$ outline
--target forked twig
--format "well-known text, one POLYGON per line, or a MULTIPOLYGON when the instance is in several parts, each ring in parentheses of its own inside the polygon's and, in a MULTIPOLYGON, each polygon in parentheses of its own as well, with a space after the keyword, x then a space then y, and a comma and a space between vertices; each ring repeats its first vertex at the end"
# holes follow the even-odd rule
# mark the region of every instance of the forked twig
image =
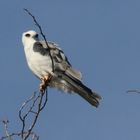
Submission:
POLYGON ((23 103, 19 111, 19 117, 22 123, 21 137, 23 138, 24 137, 25 125, 26 125, 25 122, 26 119, 30 112, 31 114, 33 110, 33 109, 38 98, 37 96, 36 98, 36 92, 34 92, 33 96, 32 96, 27 100, 23 103), (22 116, 23 111, 24 107, 25 109, 27 105, 31 102, 33 101, 33 103, 30 107, 28 111, 27 109, 27 112, 22 116))
POLYGON ((36 95, 38 94, 37 92, 33 92, 35 93, 28 99, 23 103, 19 111, 19 117, 22 123, 22 127, 20 132, 10 133, 8 130, 8 126, 9 120, 6 119, 1 121, 4 125, 5 136, 1 137, 0 140, 4 140, 6 139, 13 140, 13 137, 18 136, 16 137, 20 137, 22 140, 26 140, 30 137, 33 140, 39 140, 39 136, 36 135, 33 131, 33 129, 41 112, 44 108, 46 106, 47 100, 47 92, 43 93, 45 94, 39 93, 39 94, 40 95, 36 95), (31 121, 31 125, 30 123, 29 127, 27 126, 29 122, 27 124, 26 120, 31 118, 29 118, 31 115, 33 115, 32 119, 29 121, 31 121), (29 108, 26 107, 30 106, 29 107, 29 108))
POLYGON ((41 92, 36 98, 36 93, 26 101, 23 104, 19 112, 19 116, 21 121, 22 121, 22 125, 21 136, 23 140, 27 140, 27 139, 30 135, 31 134, 34 127, 36 123, 40 113, 43 109, 45 106, 47 102, 47 91, 43 97, 43 95, 41 92), (28 118, 29 114, 33 114, 34 116, 31 124, 28 129, 29 130, 25 130, 26 128, 25 129, 26 125, 26 119, 28 118), (29 109, 26 112, 22 117, 23 109, 31 102, 33 102, 29 109), (36 110, 32 110, 36 107, 38 108, 36 110), (26 133, 26 134, 24 133, 25 131, 26 133), (44 96, 44 101, 43 99, 44 96))
MULTIPOLYGON (((21 132, 18 133, 12 133, 8 135, 10 136, 4 136, 0 138, 0 140, 10 139, 8 138, 11 137, 12 138, 18 136, 16 137, 20 137, 21 136, 21 132)), ((32 136, 31 139, 34 140, 39 140, 39 136, 37 136, 33 131, 30 135, 32 136)), ((26 134, 26 132, 23 133, 26 134)))
POLYGON ((4 128, 6 136, 9 140, 13 140, 12 139, 10 135, 8 130, 8 126, 9 120, 6 119, 1 122, 4 124, 4 128))

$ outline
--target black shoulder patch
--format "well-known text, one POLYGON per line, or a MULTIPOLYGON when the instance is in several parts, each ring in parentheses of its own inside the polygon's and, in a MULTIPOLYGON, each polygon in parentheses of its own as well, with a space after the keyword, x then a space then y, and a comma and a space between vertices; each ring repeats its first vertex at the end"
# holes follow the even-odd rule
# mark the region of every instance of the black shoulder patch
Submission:
POLYGON ((48 49, 43 47, 41 43, 39 42, 35 42, 33 47, 33 51, 36 52, 40 53, 42 56, 43 54, 43 56, 48 54, 48 49))

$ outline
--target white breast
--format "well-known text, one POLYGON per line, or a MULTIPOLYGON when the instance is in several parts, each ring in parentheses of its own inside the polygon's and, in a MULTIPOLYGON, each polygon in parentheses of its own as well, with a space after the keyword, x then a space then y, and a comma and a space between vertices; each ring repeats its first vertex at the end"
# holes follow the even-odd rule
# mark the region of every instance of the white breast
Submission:
POLYGON ((39 78, 44 77, 42 76, 49 74, 47 73, 52 73, 52 62, 49 55, 44 55, 44 56, 42 55, 38 52, 34 52, 33 50, 33 46, 31 43, 30 46, 26 47, 28 46, 24 47, 24 49, 28 65, 32 72, 39 78))

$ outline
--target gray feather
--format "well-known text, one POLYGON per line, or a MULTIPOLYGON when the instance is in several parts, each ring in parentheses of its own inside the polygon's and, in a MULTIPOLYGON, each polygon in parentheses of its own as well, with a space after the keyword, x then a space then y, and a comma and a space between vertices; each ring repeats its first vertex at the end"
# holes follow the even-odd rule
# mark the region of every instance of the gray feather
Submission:
MULTIPOLYGON (((66 56, 65 56, 63 51, 59 48, 58 44, 52 42, 48 42, 49 46, 51 50, 51 54, 53 58, 54 62, 55 66, 54 64, 54 68, 57 72, 57 70, 66 71, 66 72, 68 75, 73 77, 79 80, 83 79, 82 78, 82 76, 81 72, 73 68, 72 67, 66 56)), ((44 48, 44 53, 47 49, 47 47, 45 41, 41 41, 38 43, 41 43, 43 48, 44 48)))
POLYGON ((36 52, 37 52, 44 56, 44 55, 48 55, 49 53, 48 49, 43 47, 41 43, 39 42, 35 42, 33 47, 33 51, 36 52))
MULTIPOLYGON (((99 100, 102 98, 95 92, 94 92, 83 84, 81 81, 82 77, 82 75, 80 71, 76 70, 73 68, 72 67, 66 56, 64 55, 63 51, 59 48, 57 44, 50 42, 48 42, 49 45, 51 49, 51 54, 53 58, 55 65, 55 72, 54 72, 55 74, 52 79, 49 85, 51 86, 49 87, 54 87, 60 90, 71 93, 73 92, 78 94, 82 97, 92 105, 96 107, 99 105, 99 100)), ((47 48, 46 43, 43 41, 41 41, 42 45, 46 50, 47 48)))
POLYGON ((69 76, 64 72, 61 72, 59 71, 54 73, 58 76, 56 77, 52 77, 55 78, 51 80, 50 85, 52 87, 54 87, 66 92, 70 92, 68 93, 74 92, 78 94, 82 97, 92 105, 96 107, 98 107, 99 103, 99 101, 101 98, 98 94, 94 92, 83 84, 80 80, 73 78, 75 77, 69 76))

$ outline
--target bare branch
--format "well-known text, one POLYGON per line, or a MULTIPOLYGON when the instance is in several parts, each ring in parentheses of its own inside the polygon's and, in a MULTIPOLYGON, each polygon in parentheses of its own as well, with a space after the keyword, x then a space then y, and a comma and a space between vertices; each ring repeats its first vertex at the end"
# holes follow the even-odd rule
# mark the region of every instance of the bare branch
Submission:
POLYGON ((4 129, 7 137, 9 140, 13 140, 12 139, 8 131, 8 126, 9 120, 6 119, 2 121, 4 125, 4 129))
POLYGON ((31 134, 34 127, 36 123, 40 113, 43 109, 45 106, 47 102, 47 91, 45 94, 39 93, 38 97, 37 95, 36 97, 36 91, 29 99, 24 102, 19 111, 19 117, 22 123, 21 138, 24 140, 26 140, 31 134), (33 119, 31 123, 31 124, 28 129, 25 127, 27 127, 26 125, 26 121, 29 116, 32 112, 33 118, 33 119), (31 104, 29 108, 25 113, 24 110, 24 109, 29 105, 27 104, 31 104), (32 104, 30 103, 31 101, 32 103, 32 104), (44 101, 43 99, 44 97, 44 101), (26 128, 27 130, 25 130, 26 128))
POLYGON ((37 96, 36 98, 36 92, 34 92, 33 96, 31 96, 28 100, 23 103, 19 111, 19 117, 22 123, 21 137, 23 138, 24 136, 23 137, 25 127, 25 123, 26 119, 30 112, 34 112, 32 110, 35 105, 36 102, 39 97, 37 96), (33 103, 30 107, 28 111, 27 109, 27 112, 22 116, 23 113, 23 109, 26 108, 27 105, 31 102, 33 101, 33 103))
MULTIPOLYGON (((10 137, 12 138, 16 136, 18 137, 21 136, 21 132, 19 133, 13 133, 9 134, 9 136, 4 136, 0 138, 0 140, 4 140, 9 138, 10 137)), ((37 136, 33 131, 30 135, 32 136, 32 140, 39 140, 39 136, 37 136)), ((27 132, 24 132, 25 135, 27 132)))
POLYGON ((48 43, 45 35, 44 34, 42 29, 40 25, 33 14, 27 9, 24 9, 28 14, 29 15, 31 16, 35 24, 38 28, 40 32, 40 33, 42 36, 44 40, 49 51, 49 53, 52 63, 52 70, 54 73, 54 63, 51 53, 51 49, 48 43))
POLYGON ((40 31, 40 33, 45 41, 48 48, 50 48, 47 41, 45 36, 40 25, 37 21, 35 17, 36 16, 32 16, 34 15, 27 9, 24 9, 28 14, 29 15, 32 17, 35 24, 39 29, 40 31))
POLYGON ((128 90, 125 92, 130 93, 140 93, 140 90, 128 90))
POLYGON ((32 130, 34 127, 36 123, 40 113, 43 109, 45 106, 47 102, 47 91, 45 94, 45 100, 43 104, 43 97, 44 97, 42 93, 41 92, 37 99, 38 101, 39 99, 38 108, 36 112, 35 116, 31 125, 29 129, 28 130, 27 134, 24 139, 25 140, 27 139, 32 131, 32 130))
POLYGON ((2 120, 1 122, 4 124, 5 136, 1 137, 0 140, 2 140, 7 139, 12 140, 12 138, 16 136, 21 137, 22 140, 26 140, 30 137, 32 136, 32 140, 39 140, 39 136, 38 136, 33 132, 33 128, 34 128, 40 113, 44 108, 46 106, 47 100, 47 90, 44 94, 40 93, 39 93, 37 97, 37 92, 33 92, 35 93, 28 99, 23 103, 19 111, 19 117, 22 123, 22 127, 21 131, 17 133, 18 132, 14 133, 9 133, 8 130, 8 125, 9 121, 7 120, 2 120), (28 118, 29 120, 29 118, 32 113, 33 118, 32 118, 31 123, 28 127, 26 121, 28 118))
POLYGON ((21 133, 12 133, 11 135, 10 133, 8 137, 7 135, 0 138, 0 140, 8 139, 9 137, 20 136, 21 133))

